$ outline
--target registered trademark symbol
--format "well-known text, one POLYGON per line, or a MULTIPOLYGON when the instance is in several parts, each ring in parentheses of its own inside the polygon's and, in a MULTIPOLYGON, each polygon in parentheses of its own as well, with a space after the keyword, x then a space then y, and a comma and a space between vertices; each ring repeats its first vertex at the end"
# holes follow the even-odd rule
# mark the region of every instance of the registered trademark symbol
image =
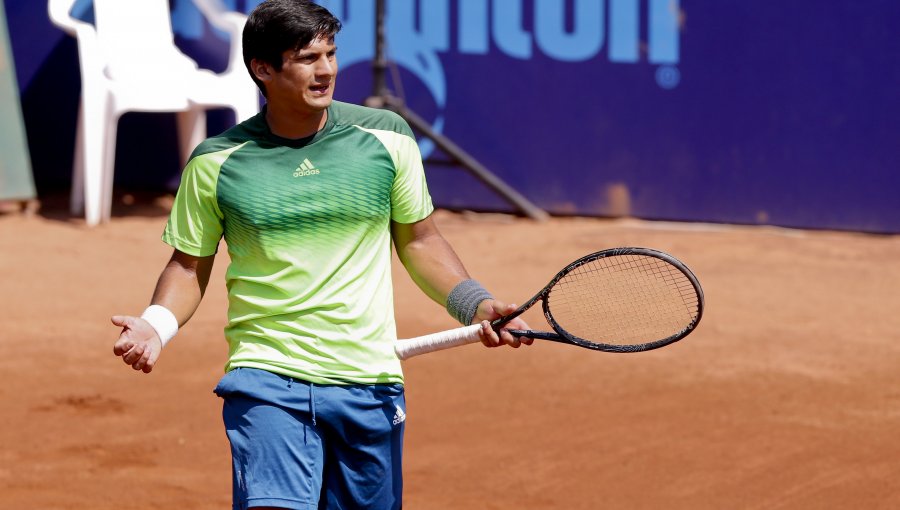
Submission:
POLYGON ((680 72, 677 67, 666 65, 657 68, 655 75, 657 83, 661 88, 669 90, 676 88, 680 82, 681 78, 680 72))

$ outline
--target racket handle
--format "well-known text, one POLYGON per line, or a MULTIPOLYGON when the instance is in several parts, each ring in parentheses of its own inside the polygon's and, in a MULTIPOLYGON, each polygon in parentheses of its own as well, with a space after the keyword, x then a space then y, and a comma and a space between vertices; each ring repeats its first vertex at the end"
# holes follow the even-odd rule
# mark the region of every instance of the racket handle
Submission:
POLYGON ((404 340, 400 340, 395 343, 395 351, 399 359, 404 360, 413 356, 464 345, 479 342, 480 340, 479 332, 481 328, 481 324, 476 324, 468 326, 422 336, 404 340))

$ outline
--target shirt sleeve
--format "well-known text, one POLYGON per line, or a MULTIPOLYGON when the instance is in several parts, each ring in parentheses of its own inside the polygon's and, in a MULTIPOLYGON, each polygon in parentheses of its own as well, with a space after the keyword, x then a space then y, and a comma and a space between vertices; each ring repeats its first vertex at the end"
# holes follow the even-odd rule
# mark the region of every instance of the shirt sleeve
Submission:
POLYGON ((222 161, 213 154, 196 157, 190 161, 183 172, 181 181, 162 239, 166 243, 178 250, 193 256, 208 256, 216 253, 223 231, 223 216, 217 204, 216 188, 222 161))
POLYGON ((411 136, 396 133, 391 150, 395 165, 396 171, 391 193, 391 200, 392 206, 391 219, 399 223, 411 223, 424 219, 433 212, 433 203, 427 186, 421 154, 416 140, 411 136))

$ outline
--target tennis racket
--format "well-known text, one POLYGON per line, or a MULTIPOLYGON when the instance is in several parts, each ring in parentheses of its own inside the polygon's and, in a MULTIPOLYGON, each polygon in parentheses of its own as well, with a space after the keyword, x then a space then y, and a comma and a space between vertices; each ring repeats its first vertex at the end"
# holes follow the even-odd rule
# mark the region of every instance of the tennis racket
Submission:
MULTIPOLYGON (((606 352, 640 352, 662 347, 682 339, 693 331, 701 319, 704 306, 703 291, 697 279, 687 266, 669 254, 653 249, 631 247, 604 250, 584 256, 566 266, 538 293, 515 311, 492 322, 492 327, 497 331, 541 300, 544 315, 553 332, 526 330, 508 330, 514 336, 554 341, 606 352)), ((396 355, 401 359, 480 341, 479 337, 480 323, 455 329, 400 341, 395 344, 396 355)))

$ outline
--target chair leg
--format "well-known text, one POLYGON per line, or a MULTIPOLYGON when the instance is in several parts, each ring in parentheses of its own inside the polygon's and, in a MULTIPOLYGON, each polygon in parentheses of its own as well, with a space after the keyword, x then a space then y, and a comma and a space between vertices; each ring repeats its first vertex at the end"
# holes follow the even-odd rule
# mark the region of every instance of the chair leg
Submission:
POLYGON ((78 216, 84 213, 84 135, 83 131, 84 115, 84 111, 83 100, 80 100, 76 128, 76 137, 74 150, 70 197, 70 213, 74 216, 78 216))
POLYGON ((101 213, 102 213, 101 220, 103 223, 110 221, 112 208, 114 184, 115 161, 117 134, 117 128, 120 115, 118 113, 107 111, 105 128, 106 132, 105 138, 102 171, 103 169, 102 181, 103 191, 101 213))
POLYGON ((194 107, 186 111, 180 112, 177 115, 178 138, 182 169, 188 162, 191 154, 196 147, 205 139, 207 134, 206 127, 206 113, 205 109, 198 107, 194 107))
POLYGON ((259 95, 254 89, 252 99, 249 97, 244 101, 235 104, 233 109, 235 113, 236 124, 246 120, 260 112, 259 99, 259 95))
POLYGON ((109 98, 104 97, 98 101, 84 102, 82 113, 82 122, 80 127, 82 134, 84 204, 85 218, 88 226, 95 226, 109 216, 103 213, 104 201, 104 190, 107 154, 109 150, 109 131, 112 130, 112 150, 114 155, 115 146, 115 125, 110 126, 108 113, 110 109, 108 102, 109 98))

